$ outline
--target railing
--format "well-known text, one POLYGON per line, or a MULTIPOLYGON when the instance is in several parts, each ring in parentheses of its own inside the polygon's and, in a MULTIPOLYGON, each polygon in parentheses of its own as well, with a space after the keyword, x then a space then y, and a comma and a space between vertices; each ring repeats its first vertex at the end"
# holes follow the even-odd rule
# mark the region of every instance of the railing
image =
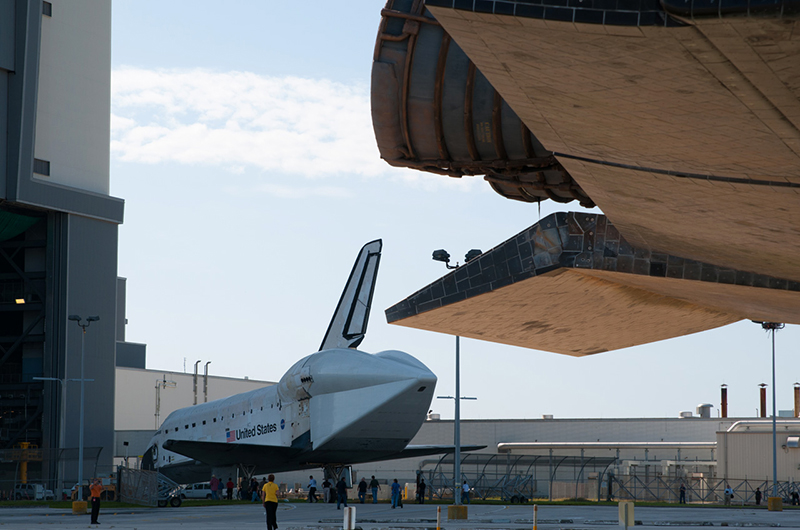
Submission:
MULTIPOLYGON (((699 477, 666 477, 660 476, 645 478, 635 475, 622 475, 612 478, 611 499, 659 502, 679 502, 681 484, 686 488, 685 497, 687 503, 714 504, 724 503, 724 491, 726 487, 732 487, 734 496, 731 502, 738 505, 745 504, 755 504, 756 490, 760 489, 762 495, 761 502, 766 505, 766 498, 772 495, 772 481, 764 479, 727 479, 699 477)), ((791 503, 791 493, 800 491, 800 484, 793 481, 777 482, 778 495, 787 504, 791 503)))

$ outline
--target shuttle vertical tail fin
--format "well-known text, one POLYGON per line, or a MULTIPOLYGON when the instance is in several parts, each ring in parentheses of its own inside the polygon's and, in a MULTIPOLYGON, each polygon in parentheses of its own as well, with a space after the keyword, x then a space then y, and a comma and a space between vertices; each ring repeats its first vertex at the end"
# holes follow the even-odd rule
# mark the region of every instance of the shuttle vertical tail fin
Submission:
POLYGON ((356 348, 362 341, 366 332, 379 264, 382 245, 382 240, 375 240, 364 245, 357 258, 321 345, 320 351, 333 348, 356 348))

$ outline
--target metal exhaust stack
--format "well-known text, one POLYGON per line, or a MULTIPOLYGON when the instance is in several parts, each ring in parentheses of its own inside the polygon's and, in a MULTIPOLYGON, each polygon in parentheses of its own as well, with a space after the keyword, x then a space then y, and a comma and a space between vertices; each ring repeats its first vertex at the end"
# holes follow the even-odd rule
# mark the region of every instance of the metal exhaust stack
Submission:
POLYGON ((767 418, 766 409, 767 402, 766 399, 766 389, 767 385, 764 383, 759 384, 760 390, 760 418, 767 418))
POLYGON ((721 418, 728 418, 727 404, 728 406, 727 397, 727 385, 722 383, 721 388, 721 418))
POLYGON ((800 383, 796 382, 793 386, 794 394, 794 417, 796 418, 800 417, 800 383))

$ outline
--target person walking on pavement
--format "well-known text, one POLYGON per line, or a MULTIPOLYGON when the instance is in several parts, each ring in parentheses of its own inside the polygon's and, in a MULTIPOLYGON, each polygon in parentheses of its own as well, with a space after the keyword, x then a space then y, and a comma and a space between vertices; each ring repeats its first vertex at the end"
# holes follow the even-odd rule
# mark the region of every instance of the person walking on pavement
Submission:
POLYGON ((755 504, 757 505, 761 505, 762 493, 759 486, 755 492, 755 504))
POLYGON ((212 500, 219 500, 218 492, 220 485, 220 480, 216 476, 212 474, 212 477, 210 481, 211 496, 212 500))
POLYGON ((724 505, 730 505, 732 499, 734 495, 732 488, 729 487, 731 486, 727 486, 724 490, 724 505))
POLYGON ((278 503, 277 492, 279 488, 274 481, 274 475, 270 474, 266 483, 261 492, 261 498, 266 511, 266 520, 267 530, 277 530, 278 527, 276 515, 278 503))
POLYGON ((317 486, 317 482, 312 475, 309 478, 309 482, 308 486, 309 490, 308 495, 308 502, 313 503, 317 501, 316 494, 317 486))
POLYGON ((468 485, 466 480, 463 481, 462 490, 462 503, 465 504, 470 504, 470 496, 469 498, 470 489, 469 485, 468 485))
POLYGON ((102 485, 99 480, 100 479, 94 478, 92 484, 90 487, 91 507, 91 524, 99 524, 98 518, 100 506, 100 497, 102 493, 103 489, 102 485))
POLYGON ((364 504, 365 502, 367 491, 367 484, 365 478, 362 478, 358 485, 358 496, 360 504, 364 504))
POLYGON ((424 478, 421 478, 419 484, 417 488, 418 494, 418 503, 420 504, 424 504, 426 485, 424 481, 424 478))
POLYGON ((400 486, 397 480, 398 479, 394 479, 392 484, 391 489, 392 509, 396 508, 399 503, 402 508, 402 506, 400 499, 400 486))
POLYGON ((682 483, 679 489, 679 503, 681 504, 685 504, 686 502, 686 489, 685 484, 682 483))
POLYGON ((232 496, 234 488, 234 484, 231 477, 230 476, 226 484, 226 497, 228 501, 232 500, 232 496))
POLYGON ((251 493, 251 502, 256 502, 260 498, 259 491, 259 485, 257 480, 255 477, 251 477, 250 484, 249 488, 251 493))
POLYGON ((344 504, 344 507, 347 507, 347 485, 344 478, 340 478, 336 485, 337 497, 337 510, 341 509, 340 508, 340 504, 344 504))
POLYGON ((377 498, 377 493, 380 489, 380 485, 378 481, 376 479, 374 475, 373 475, 369 485, 372 491, 372 494, 373 504, 377 504, 378 499, 377 498))
POLYGON ((328 478, 325 478, 322 484, 323 492, 323 499, 326 504, 332 502, 331 494, 332 484, 328 478))

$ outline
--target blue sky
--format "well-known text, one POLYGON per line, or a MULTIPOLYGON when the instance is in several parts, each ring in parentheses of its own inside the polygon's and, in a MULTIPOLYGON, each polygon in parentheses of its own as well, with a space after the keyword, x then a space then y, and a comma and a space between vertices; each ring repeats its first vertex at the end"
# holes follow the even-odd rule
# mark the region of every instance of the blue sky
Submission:
MULTIPOLYGON (((114 0, 112 52, 112 194, 126 200, 125 222, 120 229, 119 274, 128 278, 127 340, 148 344, 148 369, 180 371, 202 359, 215 375, 277 380, 296 360, 317 350, 358 249, 368 240, 383 238, 384 250, 368 335, 360 348, 369 352, 398 348, 419 358, 439 376, 438 395, 453 394, 454 338, 386 324, 383 310, 447 272, 430 258, 432 250, 445 247, 456 258, 472 248, 487 250, 539 220, 537 206, 502 199, 480 178, 457 179, 392 168, 379 159, 369 116, 369 81, 372 56, 383 0, 357 0, 346 3, 255 1, 114 0)), ((755 416, 760 382, 770 382, 770 337, 752 323, 744 322, 707 332, 580 359, 467 339, 462 341, 462 393, 479 399, 462 404, 462 418, 608 417, 673 417, 706 401, 719 408, 719 385, 728 383, 730 416, 755 416)), ((797 326, 778 333, 778 409, 792 408, 791 384, 800 379, 797 326)), ((542 216, 558 210, 580 210, 579 205, 542 204, 542 216)), ((453 401, 434 401, 433 409, 452 418, 453 401)))

